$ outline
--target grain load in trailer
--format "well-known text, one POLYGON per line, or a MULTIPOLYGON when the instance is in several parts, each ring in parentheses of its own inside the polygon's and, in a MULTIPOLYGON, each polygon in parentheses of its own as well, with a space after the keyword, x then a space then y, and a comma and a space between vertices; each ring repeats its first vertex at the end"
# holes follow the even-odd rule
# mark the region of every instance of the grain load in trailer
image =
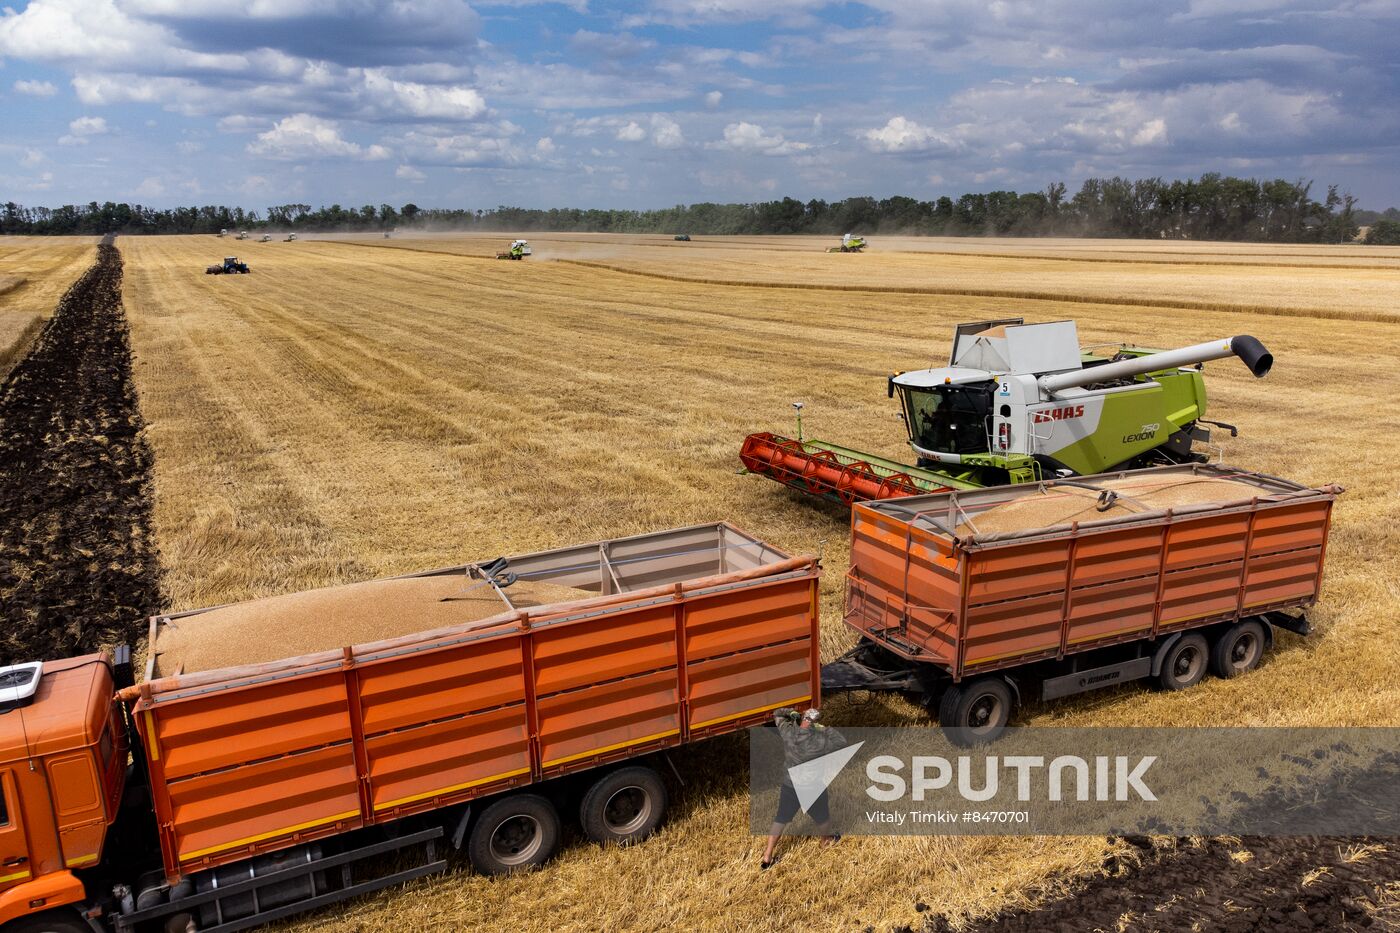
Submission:
POLYGON ((1255 667, 1271 643, 1274 626, 1309 634, 1303 610, 1318 599, 1333 504, 1340 486, 1312 488, 1274 477, 1219 466, 1189 465, 857 504, 852 513, 852 559, 846 583, 845 622, 862 634, 861 644, 822 672, 825 689, 888 689, 921 695, 956 741, 994 739, 1021 700, 1049 699, 1136 679, 1153 678, 1166 690, 1191 687, 1209 671, 1233 677, 1255 667))
POLYGON ((655 757, 670 748, 765 722, 775 708, 818 703, 817 561, 788 555, 728 524, 717 523, 467 564, 402 577, 153 618, 145 683, 133 685, 129 661, 100 655, 0 673, 36 687, 23 697, 25 721, 45 724, 43 743, 26 741, 16 718, 0 716, 0 786, 6 811, 33 832, 0 834, 4 857, 24 860, 25 871, 0 877, 0 930, 37 918, 61 933, 92 928, 141 933, 187 922, 202 930, 233 931, 443 870, 442 845, 463 848, 477 870, 495 874, 541 864, 559 847, 565 812, 591 841, 626 844, 648 837, 662 821, 668 797, 655 757), (124 767, 129 748, 137 764, 129 781, 124 767), (65 801, 90 801, 80 814, 65 801))

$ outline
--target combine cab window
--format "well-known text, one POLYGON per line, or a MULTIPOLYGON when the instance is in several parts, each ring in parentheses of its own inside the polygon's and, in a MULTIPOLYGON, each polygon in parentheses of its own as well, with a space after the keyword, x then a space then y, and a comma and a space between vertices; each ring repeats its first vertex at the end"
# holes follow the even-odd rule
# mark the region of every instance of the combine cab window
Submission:
POLYGON ((986 453, 989 449, 989 421, 992 404, 992 385, 988 383, 969 386, 939 386, 928 388, 901 387, 911 439, 916 445, 926 450, 958 454, 986 453))
POLYGON ((9 816, 9 809, 4 782, 0 780, 0 827, 8 826, 10 821, 9 816))

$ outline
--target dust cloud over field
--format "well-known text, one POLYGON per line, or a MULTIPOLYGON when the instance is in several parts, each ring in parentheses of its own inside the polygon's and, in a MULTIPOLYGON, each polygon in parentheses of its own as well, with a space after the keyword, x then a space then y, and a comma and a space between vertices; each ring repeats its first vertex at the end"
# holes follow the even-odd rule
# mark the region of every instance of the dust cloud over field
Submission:
MULTIPOLYGON (((1274 373, 1257 382, 1234 360, 1208 365, 1212 417, 1238 424, 1242 436, 1224 442, 1225 461, 1314 484, 1337 481, 1350 489, 1338 502, 1317 636, 1306 641, 1285 633, 1257 673, 1168 695, 1131 687, 1026 710, 1019 725, 1400 725, 1396 632, 1400 616, 1400 491, 1389 467, 1400 451, 1388 421, 1400 388, 1400 320, 1327 320, 1306 313, 1321 308, 1383 318, 1400 305, 1399 251, 1218 247, 1233 262, 1256 259, 1261 265, 1209 267, 1138 261, 1157 244, 1040 242, 1036 250, 1088 248, 1115 263, 919 253, 882 251, 827 256, 822 238, 759 238, 672 245, 668 237, 530 236, 537 256, 521 263, 488 259, 510 236, 393 237, 241 245, 251 276, 205 276, 202 268, 229 250, 213 237, 123 238, 136 379, 155 459, 155 527, 174 610, 695 522, 728 519, 789 551, 823 555, 823 651, 834 656, 852 641, 840 622, 841 583, 848 559, 844 510, 806 500, 761 478, 736 475, 738 442, 749 430, 791 430, 791 401, 805 401, 807 434, 897 458, 907 452, 883 383, 889 372, 944 361, 953 324, 993 316, 1078 320, 1084 343, 1130 341, 1163 348, 1247 332, 1276 354, 1274 373), (811 285, 928 287, 947 282, 972 291, 1015 288, 1061 294, 1075 301, 826 289, 811 285), (1266 313, 1137 306, 1141 298, 1266 307, 1266 313), (670 276, 756 282, 736 287, 660 278, 670 276), (546 260, 552 256, 625 266, 625 271, 546 260), (1288 258, 1332 269, 1266 266, 1288 258)), ((315 916, 290 928, 341 931, 471 927, 529 930, 682 927, 781 929, 920 926, 931 911, 961 919, 1031 902, 1038 889, 1102 870, 1109 855, 1133 858, 1127 843, 1091 838, 849 838, 830 851, 799 841, 775 870, 758 874, 759 841, 747 834, 746 745, 728 739, 676 756, 690 778, 660 835, 621 852, 571 843, 542 871, 494 882, 460 871, 315 916)), ((827 713, 836 724, 919 723, 917 711, 896 700, 857 707, 833 699, 827 713)), ((1016 244, 973 242, 983 253, 1008 251, 1016 244)))

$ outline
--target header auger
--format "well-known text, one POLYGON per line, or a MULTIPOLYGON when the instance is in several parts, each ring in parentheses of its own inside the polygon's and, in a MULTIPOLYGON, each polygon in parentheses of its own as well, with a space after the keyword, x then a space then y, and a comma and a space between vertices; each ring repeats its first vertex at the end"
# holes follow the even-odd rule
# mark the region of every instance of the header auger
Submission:
POLYGON ((1253 336, 1237 336, 1164 352, 1124 345, 1105 351, 1080 348, 1074 321, 1026 324, 1019 318, 958 325, 948 367, 895 373, 886 382, 889 398, 898 397, 916 464, 904 464, 820 441, 762 433, 747 436, 740 455, 745 468, 808 493, 847 503, 928 493, 950 488, 974 488, 1172 464, 1207 462, 1207 455, 1195 447, 1210 443, 1209 424, 1237 433, 1233 427, 1205 420, 1206 400, 1202 363, 1237 355, 1257 378, 1265 376, 1274 358, 1253 336))

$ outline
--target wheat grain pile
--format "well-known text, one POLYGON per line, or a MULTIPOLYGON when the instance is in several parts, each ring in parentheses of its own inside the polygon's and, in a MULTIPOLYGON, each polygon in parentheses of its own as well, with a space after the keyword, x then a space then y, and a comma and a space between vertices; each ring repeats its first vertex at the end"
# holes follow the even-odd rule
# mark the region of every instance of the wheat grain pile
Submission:
MULTIPOLYGON (((1135 264, 1084 264, 1092 302, 698 284, 547 261, 554 238, 530 236, 536 257, 515 263, 412 249, 310 241, 249 247, 252 276, 205 277, 202 267, 224 253, 215 237, 125 238, 126 288, 141 402, 155 456, 156 529, 174 609, 212 605, 664 527, 726 519, 790 552, 822 554, 823 652, 831 658, 852 642, 841 620, 841 581, 848 564, 846 510, 807 500, 762 478, 736 475, 738 443, 749 430, 792 431, 790 402, 803 400, 805 433, 892 458, 909 455, 884 384, 889 372, 945 361, 955 323, 1015 314, 1037 321, 1076 318, 1083 343, 1122 341, 1169 348, 1247 332, 1263 340, 1278 360, 1268 379, 1256 380, 1232 359, 1206 365, 1212 417, 1239 425, 1240 438, 1219 437, 1227 462, 1313 484, 1341 482, 1316 637, 1279 636, 1278 649, 1251 675, 1164 694, 1133 686, 1025 709, 1018 725, 1400 724, 1400 491, 1391 469, 1400 447, 1386 420, 1400 391, 1400 323, 1135 306, 1148 281, 1135 264)), ((799 841, 772 872, 757 872, 761 843, 748 834, 746 745, 718 740, 676 756, 688 780, 659 836, 627 851, 570 845, 542 871, 494 882, 460 870, 299 921, 288 928, 325 931, 721 928, 770 930, 922 927, 921 902, 956 919, 1025 903, 1076 874, 1098 872, 1113 845, 1100 838, 849 838, 830 850, 799 841)), ((939 253, 859 256, 804 254, 825 242, 807 238, 748 243, 720 276, 804 285, 821 263, 832 282, 849 275, 914 289, 953 275, 993 284, 1040 260, 981 258, 972 273, 939 253)), ((1310 270, 1290 290, 1288 270, 1259 271, 1277 290, 1268 298, 1234 265, 1191 293, 1236 304, 1274 300, 1280 309, 1324 303, 1306 292, 1321 280, 1330 311, 1348 313, 1400 307, 1392 271, 1310 270)), ((828 702, 830 722, 866 725, 925 722, 918 710, 893 697, 864 706, 828 702)), ((611 241, 612 261, 664 275, 682 271, 678 248, 611 241)), ((1400 254, 1309 246, 1348 265, 1400 254)), ((1073 262, 1043 262, 1061 270, 1056 288, 1074 291, 1073 262)), ((1138 252, 1148 247, 1128 241, 1094 247, 1138 252)), ((508 237, 480 238, 482 255, 508 237)), ((1271 253, 1229 244, 1222 253, 1271 253)))
POLYGON ((1237 502, 1261 495, 1259 487, 1233 480, 1212 478, 1182 478, 1146 481, 1135 478, 1105 480, 1095 484, 1118 495, 1101 503, 1099 490, 1070 485, 1059 485, 988 508, 960 524, 959 534, 991 534, 1035 529, 1080 522, 1124 518, 1135 514, 1185 506, 1237 502))
POLYGON ((485 582, 458 574, 370 581, 273 596, 217 608, 197 615, 171 621, 161 629, 156 643, 157 675, 164 676, 267 662, 475 622, 523 609, 587 598, 594 593, 540 582, 518 581, 505 590, 510 606, 485 582))

